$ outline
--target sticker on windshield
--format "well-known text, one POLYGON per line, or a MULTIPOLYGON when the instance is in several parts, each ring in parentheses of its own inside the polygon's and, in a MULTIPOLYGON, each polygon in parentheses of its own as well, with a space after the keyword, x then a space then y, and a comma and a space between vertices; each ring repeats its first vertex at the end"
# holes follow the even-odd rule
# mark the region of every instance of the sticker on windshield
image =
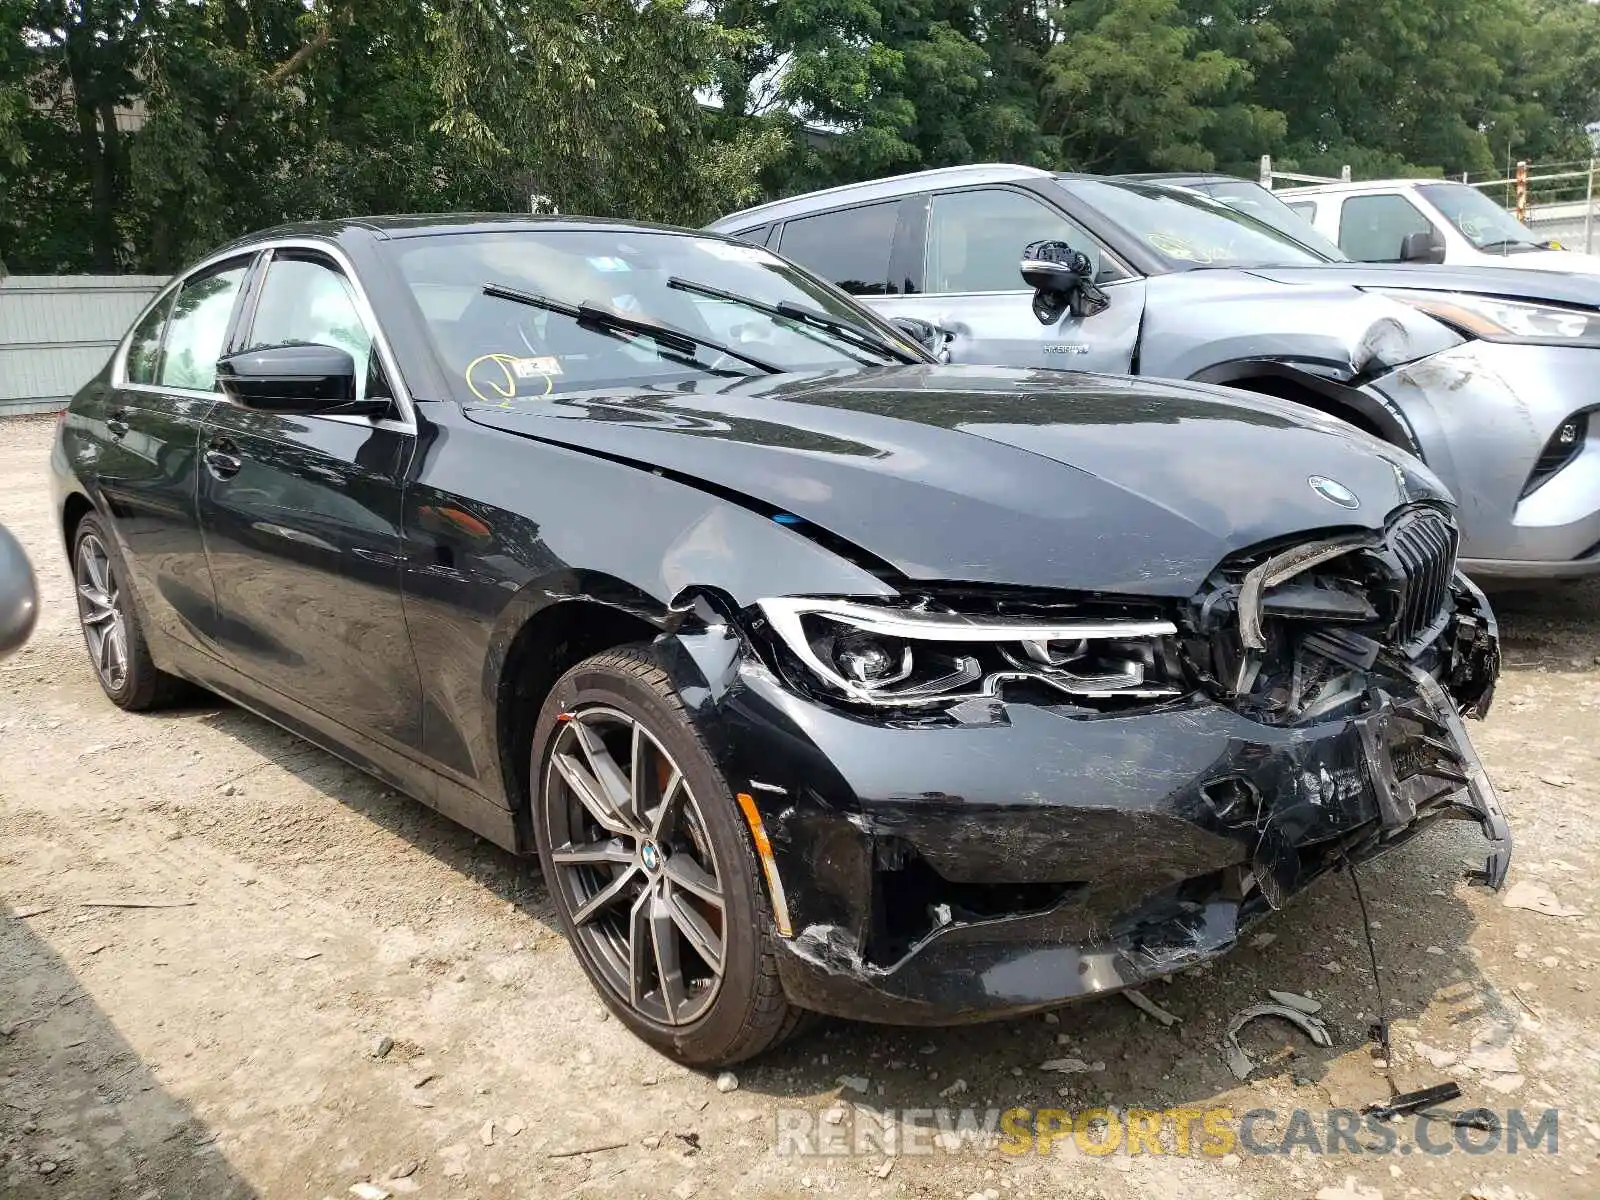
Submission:
POLYGON ((531 379, 543 376, 553 376, 563 374, 559 359, 553 356, 536 356, 513 359, 510 365, 515 376, 520 379, 531 379))
POLYGON ((706 240, 699 240, 696 244, 713 256, 725 261, 751 263, 761 265, 773 265, 777 260, 767 251, 757 246, 706 240))
POLYGON ((548 356, 529 358, 500 353, 489 353, 473 359, 462 374, 473 395, 484 403, 508 409, 516 399, 536 399, 550 394, 553 389, 552 375, 561 374, 559 360, 548 356), (535 389, 532 394, 518 396, 525 380, 535 389), (554 369, 548 370, 539 369, 541 363, 554 369))

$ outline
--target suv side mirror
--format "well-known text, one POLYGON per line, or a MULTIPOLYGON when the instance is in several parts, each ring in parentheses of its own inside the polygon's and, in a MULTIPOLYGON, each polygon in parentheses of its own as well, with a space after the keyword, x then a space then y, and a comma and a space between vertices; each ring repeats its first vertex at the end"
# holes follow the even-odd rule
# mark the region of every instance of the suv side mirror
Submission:
POLYGON ((922 319, 905 316, 892 317, 890 323, 915 342, 944 361, 948 361, 948 352, 944 347, 950 336, 940 327, 922 319))
POLYGON ((1435 231, 1429 230, 1408 234, 1402 239, 1399 262, 1406 263, 1440 264, 1445 261, 1446 247, 1443 238, 1435 231))
POLYGON ((0 526, 0 659, 5 658, 25 643, 33 630, 37 615, 38 604, 36 582, 30 563, 17 540, 4 526, 0 526))
POLYGON ((241 406, 252 410, 284 414, 336 413, 379 416, 390 408, 388 399, 356 400, 356 371, 353 358, 347 351, 336 347, 313 343, 273 346, 244 351, 218 360, 217 379, 226 395, 241 406))
POLYGON ((1034 290, 1033 309, 1036 318, 1043 324, 1053 324, 1069 309, 1074 317, 1081 319, 1103 311, 1110 302, 1094 282, 1098 264, 1091 256, 1063 241, 1048 240, 1031 243, 1024 249, 1020 267, 1023 280, 1034 290))

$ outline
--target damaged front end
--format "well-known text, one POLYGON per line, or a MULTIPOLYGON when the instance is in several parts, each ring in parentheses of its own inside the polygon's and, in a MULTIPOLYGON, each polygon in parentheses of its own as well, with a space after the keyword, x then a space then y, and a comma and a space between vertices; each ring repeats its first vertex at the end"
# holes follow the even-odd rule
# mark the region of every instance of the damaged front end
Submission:
POLYGON ((1399 509, 1381 531, 1267 545, 1225 560, 1190 602, 1173 604, 960 587, 925 587, 893 601, 778 597, 741 610, 708 594, 683 606, 684 624, 657 646, 752 823, 781 931, 779 968, 792 1001, 855 1019, 937 1024, 1010 1015, 1135 985, 1226 953, 1244 930, 1324 872, 1390 850, 1438 818, 1474 819, 1491 845, 1479 880, 1499 888, 1510 857, 1510 832, 1461 721, 1487 711, 1499 665, 1496 626, 1482 594, 1454 570, 1455 530, 1446 509, 1423 504, 1399 509))
POLYGON ((1304 782, 1295 801, 1280 799, 1260 818, 1255 862, 1260 886, 1272 897, 1294 887, 1300 850, 1291 832, 1313 822, 1296 807, 1320 807, 1341 789, 1369 788, 1380 817, 1379 841, 1407 835, 1419 815, 1446 812, 1479 821, 1492 847, 1478 880, 1498 890, 1509 860, 1509 839, 1500 807, 1460 719, 1487 715, 1499 669, 1497 625, 1481 592, 1455 570, 1456 530, 1447 512, 1427 504, 1399 509, 1381 532, 1348 535, 1255 550, 1222 564, 1193 603, 1186 623, 1185 653, 1212 696, 1242 714, 1268 725, 1295 727, 1346 719, 1360 735, 1362 771, 1304 782))

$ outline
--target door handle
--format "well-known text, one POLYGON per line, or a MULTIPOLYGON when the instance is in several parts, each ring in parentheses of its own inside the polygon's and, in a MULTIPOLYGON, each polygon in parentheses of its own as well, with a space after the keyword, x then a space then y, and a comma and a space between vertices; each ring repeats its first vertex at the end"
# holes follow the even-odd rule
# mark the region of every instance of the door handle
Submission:
POLYGON ((242 466, 242 460, 236 452, 237 446, 228 438, 216 438, 209 442, 202 456, 204 464, 211 475, 220 481, 226 481, 237 475, 242 466))
POLYGON ((119 440, 126 436, 130 429, 127 419, 128 415, 128 409, 120 408, 110 414, 106 422, 106 429, 112 437, 119 440))

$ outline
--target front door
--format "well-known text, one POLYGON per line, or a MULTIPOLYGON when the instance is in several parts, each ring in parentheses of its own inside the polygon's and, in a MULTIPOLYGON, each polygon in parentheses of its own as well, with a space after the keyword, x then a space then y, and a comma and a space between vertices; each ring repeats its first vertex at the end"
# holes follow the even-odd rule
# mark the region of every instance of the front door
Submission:
MULTIPOLYGON (((219 644, 229 664, 261 685, 312 708, 334 722, 402 749, 420 744, 421 692, 401 603, 400 517, 402 483, 415 446, 414 430, 402 420, 335 416, 296 416, 248 410, 223 399, 204 423, 199 517, 217 598, 219 644)), ((389 385, 373 353, 372 336, 350 281, 335 262, 315 251, 276 249, 266 264, 255 309, 234 345, 243 348, 312 343, 337 346, 353 354, 362 396, 380 395, 389 385)))
POLYGON ((946 345, 951 362, 1119 373, 1131 372, 1143 314, 1145 283, 1108 256, 1085 230, 1038 197, 1019 189, 989 187, 933 194, 927 218, 920 293, 866 300, 885 315, 914 317, 934 324, 950 335, 946 345), (1024 247, 1038 240, 1062 240, 1097 259, 1095 279, 1109 303, 1103 311, 1080 319, 1068 313, 1045 325, 1032 313, 1032 291, 1023 283, 1019 269, 1024 247))
POLYGON ((196 507, 201 426, 217 400, 214 365, 222 350, 251 260, 247 256, 202 268, 163 295, 136 327, 122 361, 114 366, 95 472, 103 501, 109 510, 143 615, 154 634, 197 647, 210 648, 214 622, 214 594, 199 532, 196 507))

